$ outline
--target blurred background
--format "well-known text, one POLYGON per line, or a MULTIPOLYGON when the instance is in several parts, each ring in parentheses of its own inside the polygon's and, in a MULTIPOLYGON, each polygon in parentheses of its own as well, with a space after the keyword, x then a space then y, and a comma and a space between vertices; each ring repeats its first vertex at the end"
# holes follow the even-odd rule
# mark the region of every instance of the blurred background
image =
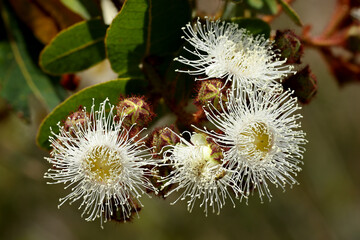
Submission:
MULTIPOLYGON (((46 239, 50 240, 61 239, 162 239, 292 239, 360 239, 360 84, 352 83, 340 87, 330 73, 320 55, 315 50, 305 49, 304 62, 309 64, 318 79, 319 90, 317 95, 309 105, 304 105, 302 112, 303 116, 302 125, 309 141, 306 147, 303 170, 297 177, 300 184, 284 191, 271 186, 273 198, 271 202, 265 201, 262 205, 256 195, 249 200, 249 204, 237 202, 235 209, 229 201, 225 206, 220 215, 211 214, 206 218, 201 209, 196 207, 192 213, 187 213, 185 202, 179 202, 173 206, 169 205, 172 199, 161 200, 156 197, 150 198, 144 197, 142 201, 145 206, 141 212, 139 219, 135 218, 131 223, 121 224, 112 222, 105 224, 102 231, 99 221, 87 222, 82 218, 77 204, 71 205, 65 204, 59 211, 57 207, 59 198, 67 194, 62 185, 48 185, 43 177, 44 172, 51 166, 43 159, 48 153, 39 149, 35 144, 36 129, 43 112, 34 105, 32 110, 37 117, 28 125, 7 109, 6 103, 0 102, 0 239, 46 239)), ((321 33, 334 8, 335 0, 298 0, 292 5, 306 25, 311 24, 313 34, 321 33)), ((299 31, 286 15, 282 15, 272 23, 272 29, 282 29, 289 28, 299 31)), ((210 13, 221 7, 221 2, 209 0, 198 0, 199 8, 210 13)))

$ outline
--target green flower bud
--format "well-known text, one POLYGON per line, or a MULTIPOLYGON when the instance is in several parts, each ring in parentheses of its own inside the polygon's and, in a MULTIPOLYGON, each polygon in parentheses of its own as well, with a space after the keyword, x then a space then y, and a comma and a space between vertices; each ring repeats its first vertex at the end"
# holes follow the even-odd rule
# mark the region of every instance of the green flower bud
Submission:
POLYGON ((139 130, 144 127, 151 121, 154 116, 154 114, 151 109, 149 104, 144 100, 144 97, 129 97, 131 98, 126 98, 120 101, 116 107, 117 111, 117 116, 121 118, 124 118, 123 123, 122 123, 124 127, 129 129, 135 124, 136 124, 133 128, 137 130, 139 130))
POLYGON ((226 87, 221 79, 213 79, 209 80, 204 80, 200 82, 198 89, 198 93, 194 102, 197 105, 201 107, 206 104, 211 103, 216 109, 220 110, 221 108, 219 103, 221 98, 222 102, 226 102, 227 101, 226 92, 227 87, 226 87))
POLYGON ((149 147, 153 147, 153 151, 155 159, 156 158, 162 158, 160 153, 165 146, 172 146, 176 144, 180 141, 179 137, 175 134, 175 128, 173 125, 169 127, 155 129, 152 134, 149 141, 149 147))

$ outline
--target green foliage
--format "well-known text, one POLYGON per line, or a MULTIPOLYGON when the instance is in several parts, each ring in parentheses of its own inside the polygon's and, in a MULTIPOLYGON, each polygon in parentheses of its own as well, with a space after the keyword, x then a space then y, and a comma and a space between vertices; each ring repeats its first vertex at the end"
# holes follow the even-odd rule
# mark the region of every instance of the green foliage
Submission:
MULTIPOLYGON (((49 150, 48 137, 50 133, 49 128, 55 126, 57 122, 64 120, 69 113, 76 110, 79 105, 90 107, 94 97, 97 104, 107 97, 112 101, 116 101, 120 94, 134 94, 145 95, 167 105, 164 109, 170 111, 182 109, 188 104, 194 90, 194 77, 184 73, 174 72, 184 66, 178 62, 173 62, 173 58, 178 55, 186 56, 190 53, 181 48, 184 43, 181 37, 183 33, 181 28, 191 21, 191 8, 188 0, 125 0, 120 11, 108 28, 103 23, 102 19, 96 17, 101 15, 97 0, 59 0, 67 8, 88 20, 76 23, 57 34, 46 46, 41 53, 39 64, 43 71, 52 75, 60 75, 68 73, 75 73, 90 67, 107 57, 111 64, 112 69, 121 77, 127 76, 132 78, 123 78, 90 87, 73 95, 51 112, 41 125, 37 139, 38 145, 49 150)), ((42 73, 31 61, 24 41, 16 25, 16 20, 7 20, 7 10, 2 10, 2 14, 7 27, 8 41, 0 42, 0 64, 1 96, 7 99, 14 107, 28 116, 28 95, 33 94, 50 109, 58 104, 59 100, 56 94, 60 88, 54 90, 48 76, 42 73)), ((245 28, 254 35, 262 35, 268 39, 270 35, 270 25, 258 18, 247 18, 243 16, 254 16, 258 13, 269 14, 276 14, 280 3, 283 7, 285 12, 296 21, 300 22, 295 12, 282 0, 238 0, 231 3, 234 7, 227 19, 238 24, 240 28, 245 28)), ((30 28, 34 35, 39 34, 32 24, 30 28)))
POLYGON ((106 31, 106 27, 100 18, 90 20, 78 23, 61 32, 45 47, 40 56, 40 65, 44 71, 50 74, 58 75, 66 73, 71 73, 86 69, 99 62, 105 58, 105 54, 104 39, 106 31))
POLYGON ((2 36, 6 35, 6 39, 2 39, 0 43, 0 96, 7 100, 11 104, 14 109, 27 119, 29 119, 29 108, 28 104, 29 96, 33 96, 45 106, 49 110, 55 107, 60 101, 53 88, 48 77, 41 72, 33 62, 27 51, 24 37, 17 24, 16 19, 12 16, 7 7, 4 4, 1 9, 1 15, 5 28, 1 32, 2 36))
POLYGON ((90 111, 93 101, 97 106, 107 98, 108 98, 112 104, 116 104, 119 99, 119 95, 125 95, 127 92, 127 83, 134 81, 127 78, 123 78, 110 81, 105 83, 101 83, 87 88, 82 90, 68 98, 64 102, 59 105, 45 118, 40 127, 38 132, 37 139, 37 143, 41 148, 46 149, 50 149, 48 140, 50 135, 50 127, 52 127, 54 132, 58 132, 56 125, 59 121, 65 120, 68 115, 73 111, 76 111, 79 106, 85 107, 90 111))
MULTIPOLYGON (((300 19, 298 15, 294 10, 288 3, 283 0, 248 0, 244 1, 233 1, 237 5, 233 6, 232 15, 233 13, 237 17, 244 15, 245 14, 237 14, 242 12, 243 13, 245 9, 251 9, 252 11, 252 15, 256 14, 257 13, 274 15, 278 13, 278 5, 280 4, 282 7, 284 11, 297 25, 302 26, 301 20, 300 19)), ((228 15, 228 13, 225 14, 228 15)))
POLYGON ((268 24, 262 20, 257 18, 233 18, 232 21, 233 22, 239 25, 240 28, 245 28, 251 33, 254 35, 262 35, 266 38, 269 38, 271 29, 269 25, 270 24, 268 24))
POLYGON ((285 13, 291 18, 293 22, 299 26, 302 26, 302 23, 298 15, 290 5, 283 0, 278 0, 282 7, 285 13))
POLYGON ((278 5, 276 0, 264 0, 268 7, 271 13, 271 14, 275 15, 278 11, 278 5))
POLYGON ((248 8, 252 10, 256 13, 256 12, 264 14, 275 15, 278 11, 278 5, 277 0, 246 0, 246 8, 248 8))
POLYGON ((96 5, 96 3, 92 0, 60 0, 61 2, 62 3, 74 12, 78 14, 83 17, 83 18, 88 20, 89 19, 93 17, 101 16, 101 14, 100 10, 96 5))
POLYGON ((249 5, 250 6, 256 9, 261 9, 264 5, 264 4, 263 0, 247 0, 247 2, 249 5))
POLYGON ((106 44, 107 55, 111 63, 112 69, 120 75, 141 76, 143 75, 139 66, 143 61, 145 57, 154 56, 163 57, 176 51, 181 44, 181 27, 185 25, 190 19, 190 10, 188 1, 184 0, 127 0, 107 31, 106 44))

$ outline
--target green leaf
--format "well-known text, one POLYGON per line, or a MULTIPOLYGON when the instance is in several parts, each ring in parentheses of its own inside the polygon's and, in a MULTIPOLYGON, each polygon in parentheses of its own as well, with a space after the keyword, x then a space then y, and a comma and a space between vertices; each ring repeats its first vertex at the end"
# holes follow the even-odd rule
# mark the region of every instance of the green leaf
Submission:
POLYGON ((303 25, 298 15, 290 5, 283 0, 278 0, 282 7, 285 13, 291 18, 293 22, 299 26, 301 26, 303 25))
POLYGON ((262 8, 264 4, 263 5, 263 0, 247 0, 247 3, 252 7, 256 9, 260 9, 262 8))
POLYGON ((136 80, 131 80, 128 78, 124 78, 122 79, 118 79, 95 85, 84 89, 71 96, 53 110, 43 121, 38 131, 37 140, 37 144, 42 148, 47 149, 51 149, 48 141, 50 134, 50 126, 56 134, 58 132, 57 123, 60 121, 65 120, 70 113, 77 110, 79 106, 83 106, 87 108, 87 109, 91 109, 92 104, 94 99, 96 106, 107 98, 109 98, 110 102, 115 105, 119 99, 119 96, 127 92, 127 87, 128 83, 136 80))
POLYGON ((270 11, 274 16, 278 11, 278 5, 276 0, 264 0, 270 10, 270 11))
POLYGON ((63 5, 64 5, 87 20, 93 17, 101 16, 102 15, 99 8, 97 7, 96 3, 92 0, 60 0, 63 5))
POLYGON ((244 1, 241 0, 237 2, 227 2, 227 3, 224 7, 223 13, 221 17, 221 19, 226 20, 230 20, 231 18, 244 16, 245 10, 248 9, 248 4, 244 1))
POLYGON ((0 31, 2 36, 6 35, 7 39, 3 39, 0 42, 0 96, 6 99, 16 111, 20 112, 26 119, 29 119, 29 111, 28 100, 29 96, 33 95, 40 101, 43 106, 49 110, 53 109, 60 101, 51 84, 49 78, 42 73, 33 62, 26 48, 24 38, 18 27, 16 20, 5 5, 0 2, 1 14, 3 20, 4 26, 0 31))
POLYGON ((99 18, 87 21, 83 21, 72 26, 59 33, 43 50, 40 56, 40 65, 44 71, 50 74, 57 75, 76 72, 86 69, 99 62, 105 58, 105 54, 104 39, 106 31, 106 27, 100 18, 99 18))
POLYGON ((240 28, 246 28, 248 31, 254 35, 264 35, 265 38, 269 38, 271 29, 269 25, 267 23, 260 19, 256 18, 233 18, 231 21, 239 25, 240 28))
POLYGON ((121 10, 108 29, 107 36, 105 41, 106 45, 107 55, 111 63, 113 70, 121 75, 126 74, 132 76, 144 76, 140 67, 144 59, 149 56, 158 56, 163 57, 176 51, 182 43, 181 37, 182 33, 181 29, 190 19, 190 8, 187 0, 126 0, 121 10))

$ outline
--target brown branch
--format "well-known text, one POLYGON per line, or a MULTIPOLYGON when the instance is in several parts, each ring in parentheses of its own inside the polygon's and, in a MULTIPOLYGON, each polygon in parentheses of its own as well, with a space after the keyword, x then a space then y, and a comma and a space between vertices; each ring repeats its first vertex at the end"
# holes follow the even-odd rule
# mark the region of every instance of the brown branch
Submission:
POLYGON ((350 10, 350 0, 337 0, 335 8, 333 13, 331 17, 330 16, 330 21, 326 27, 325 28, 321 35, 323 37, 328 37, 332 35, 340 26, 349 14, 350 10))

